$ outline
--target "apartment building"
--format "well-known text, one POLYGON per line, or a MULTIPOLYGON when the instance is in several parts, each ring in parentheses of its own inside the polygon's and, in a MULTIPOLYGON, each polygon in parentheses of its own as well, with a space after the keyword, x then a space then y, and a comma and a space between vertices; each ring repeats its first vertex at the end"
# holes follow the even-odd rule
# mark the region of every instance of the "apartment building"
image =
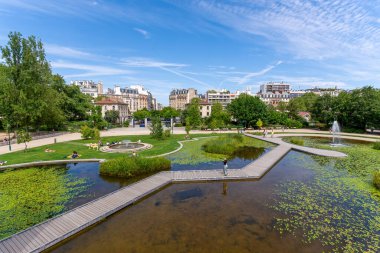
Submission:
POLYGON ((186 108, 186 104, 190 103, 193 98, 197 98, 197 90, 193 89, 195 88, 190 88, 188 89, 173 89, 170 94, 169 97, 169 106, 177 110, 179 110, 177 109, 183 110, 186 108))
POLYGON ((71 85, 74 85, 79 86, 81 92, 85 94, 87 94, 94 98, 97 98, 98 96, 103 94, 103 84, 100 80, 98 83, 96 83, 91 80, 76 80, 78 81, 73 81, 72 80, 71 85))

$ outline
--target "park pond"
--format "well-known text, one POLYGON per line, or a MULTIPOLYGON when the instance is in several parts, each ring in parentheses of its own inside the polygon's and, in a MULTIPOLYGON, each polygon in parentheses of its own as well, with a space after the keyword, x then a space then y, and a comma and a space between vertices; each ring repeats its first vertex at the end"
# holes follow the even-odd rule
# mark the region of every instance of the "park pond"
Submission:
MULTIPOLYGON (((226 182, 173 184, 134 205, 124 209, 102 222, 49 250, 55 252, 213 252, 222 250, 227 252, 380 252, 380 192, 371 185, 371 174, 380 163, 380 151, 373 150, 370 144, 351 142, 349 147, 333 148, 348 154, 348 158, 340 159, 325 158, 292 151, 288 154, 270 171, 260 180, 226 182)), ((39 170, 29 169, 9 172, 17 180, 14 174, 28 172, 27 177, 38 174, 33 180, 42 190, 47 187, 57 189, 44 196, 45 191, 38 192, 38 187, 18 185, 25 197, 11 202, 4 200, 0 204, 1 209, 13 202, 13 207, 19 206, 13 214, 3 212, 1 217, 10 217, 2 220, 2 225, 8 224, 7 229, 26 221, 31 225, 38 222, 120 188, 132 182, 127 180, 99 176, 97 164, 71 164, 68 168, 39 170), (27 198, 34 198, 35 205, 25 211, 21 206, 28 204, 27 198), (38 211, 38 217, 32 216, 38 211)), ((181 151, 168 157, 172 162, 173 169, 202 169, 207 166, 219 169, 223 156, 206 154, 200 148, 205 139, 186 143, 181 151)), ((250 155, 242 155, 238 152, 229 159, 231 168, 239 168, 271 149, 270 145, 257 142, 249 150, 250 155)), ((306 146, 329 148, 324 139, 304 138, 306 146)), ((20 226, 18 230, 25 228, 20 226)))
MULTIPOLYGON (((59 166, 52 168, 45 167, 35 168, 29 168, 14 170, 7 170, 0 174, 0 217, 2 217, 0 224, 0 239, 11 235, 61 213, 67 211, 112 192, 141 179, 149 175, 126 179, 115 177, 110 177, 99 174, 99 163, 73 163, 66 166, 59 166)), ((202 139, 186 143, 183 149, 169 157, 172 162, 172 170, 195 169, 221 169, 223 156, 206 154, 201 148, 207 138, 200 138, 202 139), (195 151, 198 155, 196 160, 192 155, 195 151)), ((263 147, 271 147, 263 142, 258 142, 247 138, 251 146, 244 150, 238 150, 234 155, 230 157, 230 168, 241 168, 248 164, 268 150, 263 147)))
POLYGON ((371 193, 370 186, 364 187, 365 180, 360 184, 361 178, 341 167, 341 159, 328 159, 292 151, 259 181, 252 181, 175 184, 167 187, 137 204, 124 209, 97 225, 52 248, 48 252, 380 252, 380 222, 379 197, 371 193))

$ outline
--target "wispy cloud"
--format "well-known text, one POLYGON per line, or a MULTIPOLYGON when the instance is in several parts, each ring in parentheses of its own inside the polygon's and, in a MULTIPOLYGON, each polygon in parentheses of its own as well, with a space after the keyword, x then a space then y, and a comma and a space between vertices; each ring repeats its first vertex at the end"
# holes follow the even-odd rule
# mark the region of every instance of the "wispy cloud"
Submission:
POLYGON ((157 68, 162 70, 173 74, 187 79, 193 81, 197 83, 205 86, 210 87, 210 85, 198 79, 184 73, 180 71, 180 68, 189 66, 187 64, 175 63, 159 61, 147 58, 133 57, 135 58, 127 58, 122 60, 122 64, 127 66, 134 67, 153 68, 157 68))
POLYGON ((265 68, 260 71, 256 72, 252 72, 247 74, 238 80, 237 84, 239 85, 244 84, 251 80, 254 77, 265 75, 267 73, 277 66, 283 63, 281 62, 283 61, 278 61, 276 64, 272 65, 269 66, 265 68))
POLYGON ((346 61, 351 61, 355 64, 365 65, 366 61, 371 61, 380 57, 380 27, 378 23, 378 15, 380 8, 380 2, 376 1, 369 2, 358 0, 340 0, 334 1, 294 0, 240 1, 214 1, 200 0, 190 2, 173 2, 184 9, 190 10, 210 21, 252 36, 265 38, 269 45, 273 47, 279 52, 291 53, 295 58, 318 60, 334 58, 340 58, 346 61))
POLYGON ((44 45, 46 53, 49 54, 57 56, 59 56, 67 58, 87 58, 92 56, 92 54, 82 51, 68 47, 51 44, 46 44, 44 45))
POLYGON ((122 75, 123 74, 131 74, 134 72, 130 70, 115 68, 96 65, 91 65, 74 63, 70 62, 62 61, 54 61, 56 62, 51 62, 52 67, 58 69, 62 69, 81 70, 86 72, 84 72, 75 74, 63 75, 67 78, 89 77, 96 76, 122 75))
POLYGON ((124 65, 132 67, 172 67, 176 68, 189 66, 187 64, 175 63, 160 61, 154 60, 154 59, 139 57, 128 57, 130 58, 125 58, 121 60, 121 64, 124 65))
POLYGON ((150 33, 148 31, 138 28, 136 28, 132 29, 142 35, 145 39, 149 39, 150 37, 150 33))

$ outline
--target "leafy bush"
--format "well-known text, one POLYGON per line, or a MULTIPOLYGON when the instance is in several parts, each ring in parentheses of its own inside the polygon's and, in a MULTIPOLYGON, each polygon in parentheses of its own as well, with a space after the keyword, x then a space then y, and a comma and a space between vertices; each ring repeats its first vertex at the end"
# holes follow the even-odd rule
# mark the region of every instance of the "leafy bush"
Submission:
POLYGON ((153 158, 131 157, 123 157, 115 159, 109 160, 105 162, 100 165, 100 174, 109 176, 129 178, 140 175, 149 174, 155 172, 166 170, 170 170, 171 166, 171 161, 165 158, 161 157, 153 158))
POLYGON ((375 142, 373 146, 373 149, 378 150, 380 150, 380 142, 375 142))
POLYGON ((181 123, 176 123, 175 122, 174 127, 182 127, 184 125, 181 123))
POLYGON ((303 124, 299 121, 288 118, 285 123, 286 126, 290 128, 302 128, 303 124))
POLYGON ((125 127, 129 127, 130 122, 127 120, 123 123, 124 128, 125 127))
POLYGON ((379 170, 375 172, 373 176, 373 184, 374 184, 376 188, 380 189, 380 170, 379 170))
POLYGON ((154 117, 152 120, 152 124, 150 128, 151 131, 150 134, 154 139, 162 139, 163 137, 163 127, 161 121, 159 117, 154 117))
POLYGON ((170 129, 166 129, 164 132, 164 136, 165 138, 169 138, 171 135, 171 130, 170 129))
POLYGON ((304 139, 293 137, 292 139, 291 137, 289 141, 293 144, 297 145, 304 146, 304 139))
POLYGON ((227 136, 223 136, 209 141, 202 146, 205 152, 212 153, 230 155, 232 155, 243 142, 243 136, 238 134, 234 134, 234 135, 227 136))
POLYGON ((86 125, 85 125, 83 126, 82 126, 80 131, 82 139, 92 139, 99 140, 100 138, 100 131, 96 128, 91 128, 86 125))

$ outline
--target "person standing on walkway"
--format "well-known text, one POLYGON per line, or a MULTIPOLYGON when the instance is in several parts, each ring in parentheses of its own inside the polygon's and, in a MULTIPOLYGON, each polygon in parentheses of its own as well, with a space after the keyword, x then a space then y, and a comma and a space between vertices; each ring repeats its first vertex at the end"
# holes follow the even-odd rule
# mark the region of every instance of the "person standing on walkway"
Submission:
POLYGON ((275 137, 274 136, 274 128, 272 128, 271 131, 271 138, 275 137))
POLYGON ((225 157, 223 161, 224 167, 223 168, 224 176, 227 176, 227 168, 228 170, 227 160, 225 157))

